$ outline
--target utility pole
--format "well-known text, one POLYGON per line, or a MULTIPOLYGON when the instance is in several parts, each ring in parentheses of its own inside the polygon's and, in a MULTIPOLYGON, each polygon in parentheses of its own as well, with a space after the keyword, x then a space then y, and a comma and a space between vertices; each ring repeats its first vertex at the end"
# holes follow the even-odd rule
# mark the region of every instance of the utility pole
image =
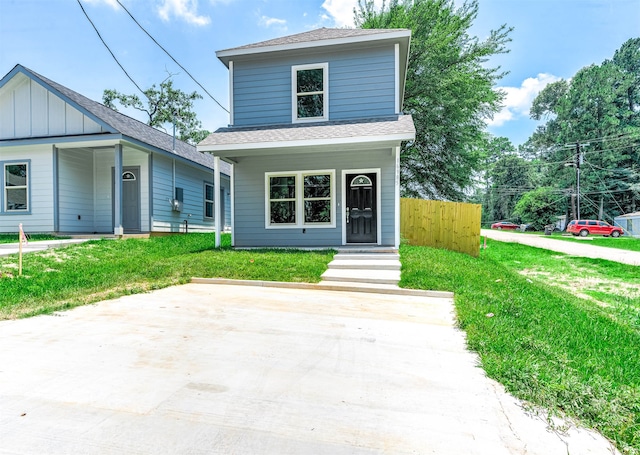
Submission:
POLYGON ((576 169, 576 194, 577 218, 575 219, 580 219, 580 166, 581 162, 580 143, 576 141, 576 161, 575 165, 576 169))

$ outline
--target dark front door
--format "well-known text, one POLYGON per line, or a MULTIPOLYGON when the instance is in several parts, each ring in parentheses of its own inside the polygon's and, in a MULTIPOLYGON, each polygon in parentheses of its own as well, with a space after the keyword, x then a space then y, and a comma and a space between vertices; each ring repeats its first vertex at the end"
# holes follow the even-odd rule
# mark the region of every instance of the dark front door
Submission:
MULTIPOLYGON (((125 232, 139 232, 141 228, 140 223, 141 219, 140 204, 140 183, 139 181, 140 167, 123 167, 122 182, 122 227, 125 232)), ((114 188, 115 180, 113 180, 112 188, 114 188)), ((112 195, 116 194, 112 189, 112 195)), ((113 210, 116 209, 114 204, 113 210)))
POLYGON ((346 174, 345 188, 347 192, 346 203, 346 218, 347 228, 346 243, 377 243, 376 183, 376 173, 367 173, 365 174, 346 174))

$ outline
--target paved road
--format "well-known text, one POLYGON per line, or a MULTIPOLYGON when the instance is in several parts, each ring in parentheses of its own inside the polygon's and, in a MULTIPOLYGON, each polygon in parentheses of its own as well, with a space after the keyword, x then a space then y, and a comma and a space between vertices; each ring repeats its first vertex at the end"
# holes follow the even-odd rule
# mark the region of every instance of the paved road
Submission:
POLYGON ((455 328, 452 299, 337 291, 193 283, 143 294, 128 296, 48 316, 0 322, 0 454, 288 454, 374 455, 379 454, 514 455, 613 454, 610 444, 596 434, 574 428, 565 436, 548 431, 544 419, 530 416, 477 366, 477 357, 465 349, 464 334, 455 328))
POLYGON ((575 256, 579 256, 600 259, 604 259, 636 266, 640 265, 640 252, 636 252, 592 245, 589 244, 590 241, 588 237, 580 242, 571 242, 560 240, 556 240, 548 236, 540 235, 535 235, 506 231, 482 229, 481 235, 491 239, 507 242, 518 243, 559 252, 575 256))

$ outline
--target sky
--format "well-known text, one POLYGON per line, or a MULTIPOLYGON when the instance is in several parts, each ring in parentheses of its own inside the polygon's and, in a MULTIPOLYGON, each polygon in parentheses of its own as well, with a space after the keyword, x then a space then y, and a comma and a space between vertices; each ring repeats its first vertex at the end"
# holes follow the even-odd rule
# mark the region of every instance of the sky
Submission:
MULTIPOLYGON (((205 129, 212 131, 229 123, 228 113, 211 98, 142 31, 115 0, 0 0, 0 78, 18 63, 93 100, 101 101, 104 89, 115 89, 128 95, 138 92, 103 44, 83 12, 82 6, 113 54, 138 86, 145 89, 172 76, 174 86, 186 92, 197 91, 205 97, 196 103, 195 110, 205 129)), ((640 0, 479 0, 479 12, 470 33, 482 39, 503 24, 514 28, 509 45, 510 52, 490 59, 487 65, 498 66, 507 73, 496 86, 506 93, 504 108, 488 122, 488 130, 492 135, 508 137, 516 146, 525 142, 539 124, 529 118, 529 108, 537 93, 548 83, 570 78, 583 67, 608 60, 627 39, 640 37, 640 0)), ((228 109, 228 70, 215 56, 216 51, 323 27, 352 27, 355 0, 120 0, 141 25, 223 106, 228 109)), ((144 116, 134 111, 126 112, 144 122, 144 116)))

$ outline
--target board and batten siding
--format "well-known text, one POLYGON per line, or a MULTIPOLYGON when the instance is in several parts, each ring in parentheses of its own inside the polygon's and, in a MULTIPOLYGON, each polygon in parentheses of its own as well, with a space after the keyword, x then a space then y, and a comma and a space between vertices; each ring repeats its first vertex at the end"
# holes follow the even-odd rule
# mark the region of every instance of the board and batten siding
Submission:
POLYGON ((351 151, 347 153, 340 151, 309 154, 267 156, 241 160, 234 166, 235 212, 234 243, 237 247, 266 246, 282 247, 287 246, 338 246, 342 244, 343 209, 342 204, 342 193, 344 189, 341 171, 379 168, 380 172, 381 198, 380 208, 381 212, 381 245, 395 245, 395 160, 390 149, 351 151), (308 228, 303 234, 303 226, 292 228, 265 229, 265 173, 272 172, 327 170, 335 170, 335 193, 333 201, 336 206, 336 222, 334 228, 308 228))
POLYGON ((0 96, 0 139, 8 139, 53 136, 92 134, 105 132, 100 125, 53 93, 49 91, 37 82, 22 74, 18 74, 5 85, 0 96))
MULTIPOLYGON (((0 211, 0 232, 7 233, 18 232, 18 226, 21 222, 26 233, 33 233, 52 232, 54 228, 54 209, 53 170, 53 149, 51 145, 32 145, 28 146, 22 146, 0 147, 0 162, 11 161, 29 161, 29 179, 30 209, 29 213, 8 213, 0 211)), ((0 203, 4 208, 4 194, 0 195, 0 203)), ((0 191, 4 193, 3 187, 0 191)), ((0 172, 5 171, 0 168, 0 172)))
POLYGON ((292 66, 328 62, 329 66, 328 82, 329 112, 329 120, 340 120, 382 116, 395 114, 395 54, 393 45, 379 45, 359 50, 293 54, 286 57, 277 58, 242 60, 234 61, 233 72, 233 114, 232 125, 237 126, 280 124, 292 123, 292 66))
MULTIPOLYGON (((179 212, 172 210, 171 201, 174 197, 173 186, 173 159, 155 155, 153 161, 153 175, 154 183, 153 206, 154 211, 152 231, 161 232, 185 232, 185 220, 187 220, 189 232, 212 232, 215 228, 215 221, 204 217, 204 182, 213 184, 213 171, 206 171, 201 168, 192 167, 176 160, 175 165, 175 186, 183 189, 183 210, 179 212)), ((225 180, 221 179, 221 187, 225 180)))

